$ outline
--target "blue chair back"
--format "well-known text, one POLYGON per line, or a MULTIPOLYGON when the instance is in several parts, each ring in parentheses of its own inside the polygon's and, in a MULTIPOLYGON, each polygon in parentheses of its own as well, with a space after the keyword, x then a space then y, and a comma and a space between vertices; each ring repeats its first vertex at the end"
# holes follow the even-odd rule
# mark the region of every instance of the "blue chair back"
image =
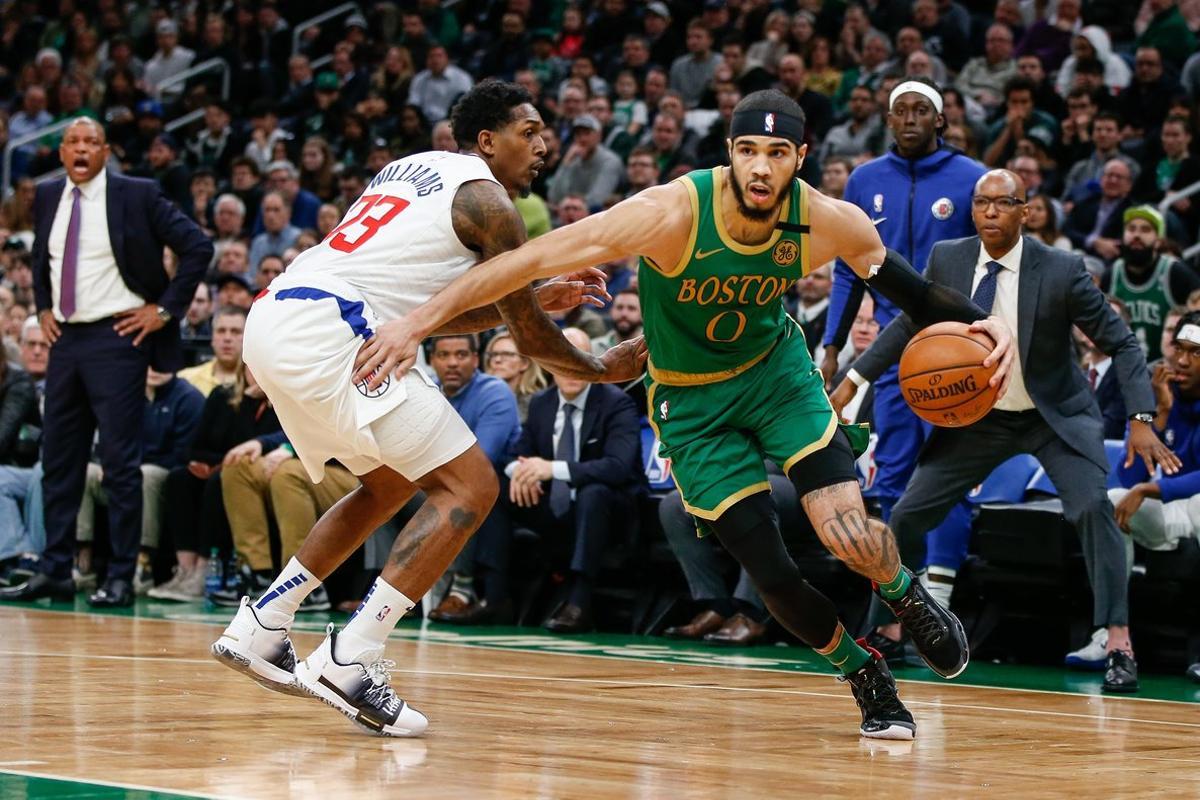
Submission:
POLYGON ((967 495, 968 502, 978 505, 989 503, 1017 503, 1022 501, 1028 483, 1039 467, 1037 460, 1032 455, 1022 454, 1013 457, 999 465, 984 481, 967 495))

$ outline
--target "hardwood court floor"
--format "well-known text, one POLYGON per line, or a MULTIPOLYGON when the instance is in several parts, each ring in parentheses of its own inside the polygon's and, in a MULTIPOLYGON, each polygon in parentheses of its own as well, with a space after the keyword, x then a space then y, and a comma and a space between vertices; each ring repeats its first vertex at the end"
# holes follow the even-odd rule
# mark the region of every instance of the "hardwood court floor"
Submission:
MULTIPOLYGON (((319 703, 272 694, 211 660, 206 650, 220 629, 210 623, 37 610, 0 605, 0 720, 0 799, 38 797, 380 798, 584 798, 967 797, 1194 797, 1200 794, 1200 705, 1190 702, 1116 698, 921 681, 903 681, 901 694, 918 719, 918 739, 913 743, 871 742, 857 737, 857 711, 847 688, 829 675, 525 650, 472 646, 469 635, 457 644, 406 629, 388 643, 397 687, 432 719, 423 740, 377 739, 360 734, 345 718, 319 703)), ((319 642, 320 634, 295 633, 301 657, 319 642)), ((508 645, 542 638, 527 630, 508 645)))

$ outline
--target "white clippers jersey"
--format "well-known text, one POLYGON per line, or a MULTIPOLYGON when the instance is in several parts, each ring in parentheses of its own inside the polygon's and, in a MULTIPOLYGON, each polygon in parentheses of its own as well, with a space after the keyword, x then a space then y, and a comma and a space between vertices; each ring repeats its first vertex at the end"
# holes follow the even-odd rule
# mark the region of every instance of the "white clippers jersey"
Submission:
POLYGON ((462 245, 453 228, 451 207, 459 185, 476 179, 497 182, 485 162, 477 156, 436 151, 416 154, 390 163, 376 175, 336 228, 320 244, 301 253, 285 272, 289 283, 318 285, 325 276, 355 287, 382 321, 400 318, 422 304, 477 262, 479 255, 462 245))

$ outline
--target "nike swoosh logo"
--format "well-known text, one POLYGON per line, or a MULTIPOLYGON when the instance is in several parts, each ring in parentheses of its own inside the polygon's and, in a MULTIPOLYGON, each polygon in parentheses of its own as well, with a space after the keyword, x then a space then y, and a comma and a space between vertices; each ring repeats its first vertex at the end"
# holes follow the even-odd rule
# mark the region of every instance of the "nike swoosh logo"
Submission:
POLYGON ((696 251, 695 256, 695 260, 702 260, 708 257, 717 253, 721 252, 727 248, 723 247, 706 252, 699 250, 696 251))
POLYGON ((887 220, 887 217, 883 217, 875 220, 872 220, 872 225, 876 226, 880 225, 883 222, 887 220))

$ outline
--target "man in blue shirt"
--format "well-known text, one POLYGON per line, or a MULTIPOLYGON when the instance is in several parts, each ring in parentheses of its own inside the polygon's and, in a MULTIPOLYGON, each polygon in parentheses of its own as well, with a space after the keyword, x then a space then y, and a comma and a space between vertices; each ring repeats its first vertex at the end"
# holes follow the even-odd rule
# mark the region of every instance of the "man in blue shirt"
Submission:
MULTIPOLYGON (((1126 542, 1131 565, 1134 542, 1150 550, 1174 551, 1182 539, 1200 537, 1200 312, 1189 312, 1175 325, 1173 355, 1155 366, 1152 382, 1157 403, 1153 429, 1179 458, 1183 465, 1176 474, 1155 478, 1150 475, 1143 460, 1136 458, 1130 464, 1117 467, 1122 487, 1108 490, 1118 525, 1132 537, 1126 542)), ((1188 667, 1187 674, 1192 680, 1200 682, 1199 662, 1188 667)))
MULTIPOLYGON (((974 185, 987 168, 941 141, 939 133, 945 126, 941 93, 933 82, 923 78, 906 78, 891 91, 887 121, 896 143, 890 151, 852 171, 843 198, 863 209, 875 224, 885 245, 901 253, 919 271, 923 271, 935 242, 975 235, 971 214, 971 198, 974 185)), ((929 429, 908 408, 899 390, 896 366, 891 368, 875 384, 874 426, 879 436, 873 456, 877 470, 873 491, 880 501, 885 522, 915 469, 917 455, 929 429)), ((929 589, 947 607, 955 573, 965 557, 970 530, 969 510, 964 502, 954 509, 942 524, 930 532, 928 545, 929 589)), ((837 261, 824 336, 825 352, 821 370, 828 383, 838 371, 838 356, 856 316, 866 286, 844 262, 837 261)), ((875 632, 867 640, 893 664, 904 664, 902 644, 875 632)), ((880 331, 900 312, 889 300, 873 292, 880 331)), ((834 395, 845 394, 843 405, 865 381, 852 369, 834 395)))
MULTIPOLYGON (((473 334, 436 337, 433 341, 430 361, 444 394, 475 435, 480 445, 498 472, 503 470, 520 434, 520 425, 515 397, 504 381, 479 371, 478 341, 473 334)), ((472 624, 505 620, 509 610, 497 607, 497 598, 507 598, 507 564, 487 563, 489 551, 476 547, 480 533, 488 531, 491 526, 508 526, 501 504, 496 504, 473 538, 468 542, 451 566, 452 583, 446 595, 428 617, 432 620, 451 623, 472 624), (477 577, 481 580, 484 598, 478 599, 475 587, 477 577)))

